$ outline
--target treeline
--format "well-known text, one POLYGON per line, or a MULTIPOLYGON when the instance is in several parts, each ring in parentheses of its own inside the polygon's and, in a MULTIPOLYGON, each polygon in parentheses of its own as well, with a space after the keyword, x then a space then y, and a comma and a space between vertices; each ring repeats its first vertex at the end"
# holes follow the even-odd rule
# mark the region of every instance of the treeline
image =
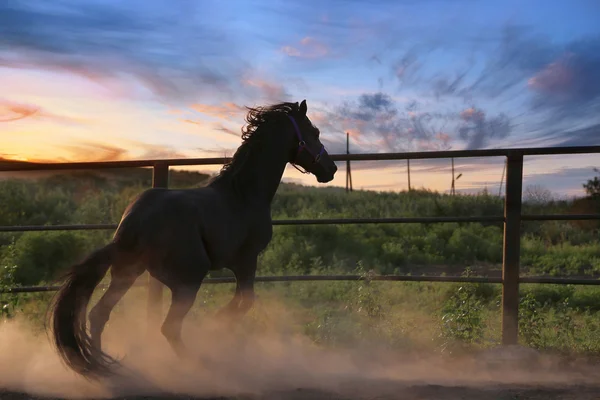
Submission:
MULTIPOLYGON (((480 274, 489 275, 499 274, 502 257, 502 223, 437 223, 431 224, 343 225, 321 226, 277 226, 271 245, 261 256, 259 274, 313 273, 319 271, 329 273, 351 273, 359 263, 365 268, 383 274, 397 273, 458 275, 467 267, 480 274)), ((117 223, 126 205, 141 191, 151 186, 151 171, 145 168, 94 172, 57 174, 37 179, 7 179, 0 181, 0 225, 32 225, 117 223)), ((274 219, 301 218, 499 216, 503 215, 503 200, 484 191, 476 195, 447 195, 424 190, 398 193, 382 193, 358 191, 347 194, 343 189, 327 187, 315 188, 283 183, 273 203, 274 219)), ((109 240, 113 231, 8 232, 0 235, 0 282, 4 285, 31 285, 53 281, 67 266, 81 258, 85 253, 109 240)), ((548 221, 523 223, 522 261, 524 273, 533 274, 572 275, 594 274, 600 272, 600 247, 597 222, 548 221)), ((523 206, 525 214, 598 212, 598 199, 558 200, 536 198, 523 206)), ((209 179, 207 175, 194 172, 171 171, 169 186, 179 188, 202 186, 209 179)))

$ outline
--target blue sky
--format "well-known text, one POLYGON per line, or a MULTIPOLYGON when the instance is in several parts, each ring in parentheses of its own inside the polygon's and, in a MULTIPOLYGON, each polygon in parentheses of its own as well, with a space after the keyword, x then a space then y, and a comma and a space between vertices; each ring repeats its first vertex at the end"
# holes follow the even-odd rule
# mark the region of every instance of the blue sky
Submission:
MULTIPOLYGON (((126 159, 150 157, 196 157, 232 152, 238 144, 244 105, 307 99, 312 119, 320 127, 331 153, 344 150, 344 132, 351 132, 353 152, 407 151, 445 149, 574 145, 600 145, 600 29, 597 23, 600 3, 593 1, 523 1, 421 0, 374 1, 340 0, 292 2, 286 1, 231 1, 85 0, 26 1, 4 0, 0 5, 0 98, 0 129, 5 145, 3 157, 47 160, 126 159)), ((597 156, 532 159, 526 168, 527 179, 561 193, 581 194, 581 182, 592 176, 597 156), (546 178, 554 170, 567 177, 563 181, 546 178)), ((378 172, 372 164, 356 164, 359 186, 375 188, 405 188, 405 182, 397 176, 401 164, 384 164, 378 172)), ((462 189, 476 190, 500 178, 502 162, 461 161, 466 173, 462 189)), ((433 170, 423 163, 421 185, 446 191, 447 166, 433 170)), ((286 177, 308 183, 314 182, 289 170, 286 177)), ((343 185, 343 175, 333 183, 343 185)))

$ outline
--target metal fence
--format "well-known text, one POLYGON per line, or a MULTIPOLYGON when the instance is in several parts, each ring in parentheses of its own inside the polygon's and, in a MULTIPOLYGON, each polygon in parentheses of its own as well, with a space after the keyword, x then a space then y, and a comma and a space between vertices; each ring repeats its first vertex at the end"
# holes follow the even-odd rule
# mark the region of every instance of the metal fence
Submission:
MULTIPOLYGON (((351 154, 332 155, 333 161, 381 161, 423 159, 493 157, 506 157, 506 185, 503 216, 466 217, 362 218, 332 219, 300 219, 274 220, 273 225, 375 224, 418 223, 479 222, 495 222, 504 224, 502 278, 450 276, 412 276, 392 275, 364 277, 359 275, 323 276, 257 276, 256 282, 325 281, 355 281, 366 279, 381 281, 473 282, 478 283, 502 283, 502 344, 517 344, 518 325, 519 283, 537 283, 599 285, 600 280, 539 277, 521 277, 519 264, 520 256, 520 229, 522 221, 574 220, 600 220, 600 214, 522 215, 523 160, 525 156, 600 153, 600 146, 583 147, 527 148, 399 153, 351 154)), ((226 158, 207 158, 64 163, 7 163, 0 166, 0 172, 33 171, 55 171, 92 170, 116 168, 132 168, 149 167, 153 168, 152 187, 168 187, 169 167, 176 166, 220 165, 231 160, 226 158)), ((116 224, 82 224, 77 225, 9 226, 0 226, 0 232, 48 231, 57 230, 83 230, 116 229, 116 224)), ((161 283, 150 277, 149 281, 148 306, 149 317, 161 309, 163 288, 161 283)), ((56 286, 41 287, 22 287, 3 290, 4 293, 40 292, 58 290, 56 286)), ((204 281, 209 284, 234 282, 234 278, 211 278, 204 281)))

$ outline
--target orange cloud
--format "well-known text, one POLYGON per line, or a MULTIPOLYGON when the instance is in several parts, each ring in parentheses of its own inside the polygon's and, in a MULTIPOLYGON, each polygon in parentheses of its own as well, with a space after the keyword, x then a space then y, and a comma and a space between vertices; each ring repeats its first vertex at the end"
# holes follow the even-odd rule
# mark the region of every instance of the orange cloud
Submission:
POLYGON ((74 160, 81 161, 92 161, 97 162, 123 160, 127 158, 128 150, 121 147, 94 142, 88 142, 82 141, 80 142, 58 146, 69 153, 69 157, 60 157, 65 161, 70 161, 74 160))
POLYGON ((0 99, 0 122, 10 122, 20 120, 27 118, 39 120, 47 120, 60 123, 83 123, 83 120, 53 113, 47 111, 38 106, 35 106, 31 104, 19 103, 7 100, 0 99))
POLYGON ((168 146, 137 142, 132 142, 132 148, 127 148, 115 145, 89 141, 80 141, 70 144, 56 146, 60 149, 67 152, 68 156, 63 156, 52 161, 67 162, 73 161, 84 162, 94 162, 115 161, 137 159, 156 159, 185 158, 190 156, 175 150, 168 146), (134 154, 134 149, 137 155, 134 154))
POLYGON ((468 121, 483 121, 485 118, 485 114, 483 111, 475 109, 475 108, 464 109, 460 114, 460 116, 463 120, 468 121))
POLYGON ((299 41, 298 46, 286 46, 282 47, 281 51, 285 54, 291 57, 306 58, 320 58, 328 55, 329 51, 328 47, 324 44, 311 37, 306 37, 299 41))
POLYGON ((242 81, 243 85, 256 88, 260 91, 262 95, 271 101, 282 101, 286 98, 289 97, 287 92, 283 86, 279 84, 269 82, 265 80, 256 78, 247 78, 242 81))
POLYGON ((533 89, 541 92, 552 93, 567 93, 571 88, 575 80, 574 72, 568 64, 573 55, 568 55, 548 65, 534 76, 528 80, 528 86, 533 89))
POLYGON ((234 136, 238 138, 241 136, 241 132, 239 133, 228 128, 222 125, 216 125, 214 129, 228 134, 234 136))
POLYGON ((165 159, 186 158, 190 156, 171 148, 166 146, 150 144, 140 143, 139 147, 144 150, 140 157, 142 159, 165 159))
POLYGON ((13 102, 6 100, 0 100, 0 122, 8 122, 26 118, 34 114, 39 111, 39 108, 33 106, 28 104, 21 104, 13 102))
MULTIPOLYGON (((233 103, 229 102, 221 105, 197 104, 193 104, 191 108, 196 111, 203 114, 221 119, 227 119, 239 117, 241 113, 245 113, 246 109, 243 107, 233 103)), ((189 122, 193 123, 195 122, 187 120, 184 122, 189 122)))
MULTIPOLYGON (((228 128, 221 124, 214 124, 212 129, 222 132, 226 133, 229 135, 235 136, 236 138, 240 138, 240 133, 236 133, 236 132, 229 128, 228 128)), ((204 122, 200 121, 196 121, 189 119, 184 119, 183 122, 186 123, 199 126, 200 127, 205 127, 207 124, 204 122)))

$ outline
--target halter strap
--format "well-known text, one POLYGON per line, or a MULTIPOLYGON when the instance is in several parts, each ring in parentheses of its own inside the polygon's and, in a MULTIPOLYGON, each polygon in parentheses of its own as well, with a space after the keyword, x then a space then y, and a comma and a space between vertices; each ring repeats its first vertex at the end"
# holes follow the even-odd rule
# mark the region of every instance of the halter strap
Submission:
POLYGON ((315 163, 319 161, 322 155, 325 150, 324 145, 322 145, 320 150, 316 155, 307 145, 303 138, 300 130, 294 118, 288 114, 286 114, 291 121, 299 141, 299 145, 298 152, 296 158, 297 160, 298 155, 301 151, 305 149, 313 158, 315 163))

